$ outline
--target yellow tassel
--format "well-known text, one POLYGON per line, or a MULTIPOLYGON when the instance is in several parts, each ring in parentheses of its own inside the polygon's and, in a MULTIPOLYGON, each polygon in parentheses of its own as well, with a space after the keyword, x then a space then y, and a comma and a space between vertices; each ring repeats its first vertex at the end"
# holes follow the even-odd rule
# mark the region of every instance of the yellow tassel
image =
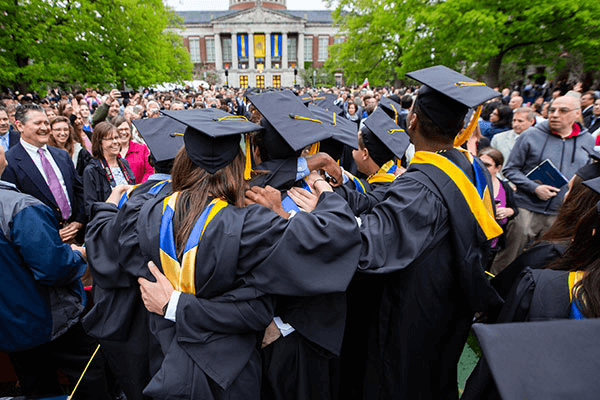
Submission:
POLYGON ((465 128, 460 135, 455 138, 454 142, 454 146, 456 147, 460 146, 466 142, 471 136, 475 128, 478 123, 478 120, 482 111, 483 106, 480 105, 473 114, 470 122, 466 129, 465 128))
POLYGON ((312 145, 308 155, 313 155, 319 152, 320 148, 320 142, 317 142, 312 145))
POLYGON ((293 119, 309 121, 316 122, 322 124, 322 121, 315 119, 305 117, 297 115, 290 114, 290 117, 293 119))
POLYGON ((251 179, 252 171, 252 159, 251 152, 250 139, 249 135, 245 135, 245 152, 246 158, 244 174, 244 179, 247 181, 251 179))
POLYGON ((394 120, 396 125, 398 125, 398 113, 394 105, 392 104, 389 105, 392 107, 392 108, 395 114, 394 120))

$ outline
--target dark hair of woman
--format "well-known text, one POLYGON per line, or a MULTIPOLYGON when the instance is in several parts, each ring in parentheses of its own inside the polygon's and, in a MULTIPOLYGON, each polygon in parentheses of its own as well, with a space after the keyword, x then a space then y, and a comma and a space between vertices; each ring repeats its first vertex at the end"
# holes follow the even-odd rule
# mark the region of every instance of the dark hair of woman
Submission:
POLYGON ((178 256, 182 257, 187 240, 198 218, 206 206, 209 198, 219 198, 226 201, 232 205, 240 208, 244 206, 245 191, 247 187, 244 177, 245 157, 241 150, 234 160, 223 168, 212 174, 192 162, 183 146, 176 156, 172 172, 172 190, 180 193, 178 198, 173 220, 174 231, 177 232, 175 242, 178 256))
POLYGON ((131 125, 129 121, 122 115, 118 115, 118 116, 114 118, 111 122, 115 127, 118 127, 125 122, 129 125, 129 126, 131 130, 131 125))
POLYGON ((94 133, 91 140, 92 144, 92 156, 97 159, 104 158, 102 143, 103 139, 117 129, 112 123, 105 121, 102 122, 98 123, 94 129, 94 133))
POLYGON ((417 115, 420 127, 421 127, 421 134, 426 138, 432 140, 441 140, 446 141, 453 140, 463 127, 464 122, 463 118, 457 119, 456 124, 456 129, 450 130, 445 130, 437 126, 421 109, 418 102, 415 102, 412 109, 412 112, 417 115))
POLYGON ((511 108, 510 107, 505 105, 502 105, 497 108, 499 120, 491 125, 495 127, 507 127, 509 128, 509 130, 512 125, 513 112, 511 108))
POLYGON ((494 162, 495 166, 504 165, 504 157, 502 153, 498 150, 492 147, 487 147, 482 149, 478 152, 478 156, 486 155, 490 157, 494 162))
POLYGON ((576 232, 576 223, 586 211, 595 206, 600 200, 600 195, 586 186, 581 184, 582 180, 576 175, 569 193, 559 211, 556 219, 551 226, 538 241, 558 242, 572 239, 576 232))
POLYGON ((488 103, 484 106, 480 117, 486 121, 489 121, 491 115, 495 109, 502 105, 502 103, 498 101, 493 101, 489 103, 488 103))
MULTIPOLYGON (((50 127, 51 131, 55 124, 63 122, 66 123, 69 129, 69 136, 65 144, 65 150, 71 155, 73 155, 75 141, 83 145, 80 138, 76 138, 74 130, 70 122, 69 118, 62 116, 57 116, 50 121, 50 127)), ((49 137, 49 144, 55 147, 61 148, 56 142, 52 134, 49 137)))
POLYGON ((561 257, 555 260, 545 267, 553 270, 576 271, 580 270, 585 272, 584 277, 574 286, 574 299, 578 299, 578 305, 582 313, 589 318, 600 318, 600 217, 597 206, 592 206, 577 223, 575 236, 561 257))

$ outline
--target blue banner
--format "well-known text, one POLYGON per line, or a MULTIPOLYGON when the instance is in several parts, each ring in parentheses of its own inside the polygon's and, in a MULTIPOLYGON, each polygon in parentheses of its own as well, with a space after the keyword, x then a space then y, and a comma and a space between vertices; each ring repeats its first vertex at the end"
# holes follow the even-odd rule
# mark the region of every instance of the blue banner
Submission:
POLYGON ((282 35, 280 34, 271 34, 271 57, 281 57, 282 51, 282 35))
POLYGON ((244 58, 244 59, 248 58, 249 51, 248 50, 248 35, 246 34, 238 34, 237 37, 237 42, 238 58, 240 59, 244 58))

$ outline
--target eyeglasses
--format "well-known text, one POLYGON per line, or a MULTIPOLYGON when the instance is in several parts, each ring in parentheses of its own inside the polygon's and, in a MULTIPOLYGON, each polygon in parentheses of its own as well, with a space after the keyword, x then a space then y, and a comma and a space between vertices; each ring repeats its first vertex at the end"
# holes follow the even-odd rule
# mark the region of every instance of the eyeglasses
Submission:
POLYGON ((116 137, 108 137, 101 139, 104 141, 117 141, 117 142, 119 141, 119 137, 118 136, 116 137))
POLYGON ((557 111, 560 113, 558 114, 565 114, 572 111, 577 110, 564 107, 560 108, 557 108, 553 107, 548 109, 548 113, 552 114, 553 113, 557 111))

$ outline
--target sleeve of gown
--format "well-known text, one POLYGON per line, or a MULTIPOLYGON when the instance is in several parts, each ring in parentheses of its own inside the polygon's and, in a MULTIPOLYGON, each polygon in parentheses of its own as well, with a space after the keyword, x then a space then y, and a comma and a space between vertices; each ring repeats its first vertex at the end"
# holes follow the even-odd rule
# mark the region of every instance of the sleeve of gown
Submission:
POLYGON ((266 293, 296 296, 304 296, 345 291, 356 269, 360 246, 360 237, 357 223, 345 200, 336 194, 327 192, 322 194, 316 207, 311 213, 301 212, 289 220, 283 219, 273 212, 261 206, 254 206, 248 208, 240 242, 239 263, 239 271, 245 284, 266 293))
POLYGON ((364 213, 369 213, 376 204, 383 200, 385 192, 380 190, 376 191, 370 191, 366 193, 362 193, 355 190, 344 185, 334 188, 334 191, 342 196, 347 202, 355 216, 359 216, 364 213))
POLYGON ((431 246, 433 240, 441 229, 447 229, 447 211, 442 200, 425 186, 412 179, 397 179, 388 189, 385 200, 374 207, 371 213, 361 215, 361 228, 362 246, 359 263, 359 271, 369 273, 388 273, 405 268, 431 246))
POLYGON ((120 211, 115 205, 107 203, 94 203, 90 206, 94 216, 88 225, 85 239, 88 259, 95 282, 106 289, 113 288, 137 287, 137 281, 126 273, 119 265, 119 250, 133 249, 127 252, 127 257, 137 253, 137 258, 140 253, 135 228, 136 216, 145 200, 153 195, 142 194, 131 198, 120 211), (125 236, 128 247, 121 246, 121 236, 125 236))
POLYGON ((179 336, 188 337, 193 337, 197 331, 235 334, 260 331, 265 329, 271 321, 274 315, 274 300, 272 296, 268 295, 261 296, 251 300, 231 302, 217 299, 203 299, 187 293, 181 293, 177 307, 176 316, 176 327, 179 336))

